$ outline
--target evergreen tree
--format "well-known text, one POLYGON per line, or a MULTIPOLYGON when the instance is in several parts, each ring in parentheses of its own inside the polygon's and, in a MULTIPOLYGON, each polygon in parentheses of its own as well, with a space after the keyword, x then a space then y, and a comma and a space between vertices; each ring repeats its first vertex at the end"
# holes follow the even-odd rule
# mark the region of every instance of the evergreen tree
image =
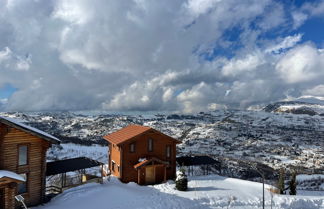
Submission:
POLYGON ((182 191, 186 191, 188 188, 188 181, 187 177, 185 173, 185 171, 182 167, 177 173, 177 177, 175 181, 176 187, 177 190, 182 191))
POLYGON ((280 194, 284 194, 285 186, 285 181, 284 183, 285 179, 285 172, 283 168, 281 168, 279 174, 278 185, 277 185, 280 192, 280 194))
POLYGON ((296 191, 297 184, 296 177, 296 173, 297 172, 293 171, 290 182, 289 183, 289 187, 290 189, 289 194, 292 195, 296 195, 297 192, 296 191))

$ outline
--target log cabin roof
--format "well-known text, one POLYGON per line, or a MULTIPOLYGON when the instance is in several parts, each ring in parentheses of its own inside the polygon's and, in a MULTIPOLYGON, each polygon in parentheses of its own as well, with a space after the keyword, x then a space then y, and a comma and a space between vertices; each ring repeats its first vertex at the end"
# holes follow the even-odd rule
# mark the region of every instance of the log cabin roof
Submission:
POLYGON ((181 142, 177 140, 158 131, 152 128, 147 126, 135 125, 129 125, 117 131, 107 135, 103 137, 106 140, 114 144, 119 145, 135 137, 143 134, 147 132, 152 131, 156 132, 165 136, 172 140, 176 141, 176 143, 180 143, 181 142))
POLYGON ((78 170, 94 167, 104 165, 101 162, 84 157, 77 157, 79 158, 75 158, 69 159, 56 161, 50 162, 47 163, 46 176, 49 176, 58 174, 65 173, 78 170))
POLYGON ((59 144, 60 142, 61 141, 57 138, 45 132, 33 127, 27 125, 20 122, 16 120, 11 118, 5 117, 0 116, 0 123, 2 123, 14 128, 27 132, 33 135, 48 141, 55 144, 59 144))

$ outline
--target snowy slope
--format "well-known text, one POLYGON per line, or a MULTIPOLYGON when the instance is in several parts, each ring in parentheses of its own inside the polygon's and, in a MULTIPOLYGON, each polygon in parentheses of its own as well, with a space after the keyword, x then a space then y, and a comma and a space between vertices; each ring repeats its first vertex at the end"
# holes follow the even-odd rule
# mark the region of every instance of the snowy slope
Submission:
POLYGON ((288 100, 281 101, 270 104, 264 107, 263 109, 268 112, 282 112, 298 114, 319 115, 323 115, 324 113, 324 97, 303 96, 302 97, 296 98, 292 98, 288 100))
MULTIPOLYGON (((262 184, 258 183, 213 175, 215 176, 204 176, 190 178, 189 185, 190 190, 186 192, 182 192, 174 190, 174 183, 170 181, 168 183, 152 186, 139 186, 134 183, 124 184, 120 183, 117 179, 113 178, 108 183, 107 181, 102 185, 92 183, 68 190, 55 198, 47 204, 34 209, 61 209, 65 208, 72 209, 94 209, 98 208, 105 209, 126 209, 130 208, 135 209, 166 209, 170 208, 185 209, 198 209, 227 208, 230 203, 230 208, 242 209, 257 208, 261 208, 262 190, 262 184)), ((273 208, 315 209, 324 209, 324 198, 321 196, 285 196, 275 195, 273 199, 273 208)), ((270 208, 270 203, 271 197, 269 191, 266 191, 266 208, 270 208)))

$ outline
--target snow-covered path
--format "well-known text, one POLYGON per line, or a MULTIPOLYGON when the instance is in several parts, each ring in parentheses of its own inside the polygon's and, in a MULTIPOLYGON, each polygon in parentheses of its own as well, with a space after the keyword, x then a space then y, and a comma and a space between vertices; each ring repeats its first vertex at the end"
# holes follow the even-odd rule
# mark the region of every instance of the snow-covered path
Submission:
MULTIPOLYGON (((230 178, 223 177, 214 175, 215 176, 204 176, 191 178, 189 182, 190 189, 186 192, 182 192, 174 190, 174 183, 170 181, 168 183, 152 186, 139 186, 134 183, 125 184, 121 183, 113 177, 110 182, 106 182, 102 185, 96 184, 89 184, 68 190, 55 198, 49 203, 43 206, 37 207, 37 209, 94 209, 98 208, 103 209, 166 209, 170 208, 185 209, 206 209, 227 208, 230 202, 230 208, 240 209, 261 208, 262 190, 262 184, 253 182, 230 178)), ((309 197, 301 196, 285 196, 275 195, 273 209, 285 208, 302 209, 324 209, 324 197, 318 196, 309 197)), ((270 194, 266 189, 266 208, 270 208, 270 194)))

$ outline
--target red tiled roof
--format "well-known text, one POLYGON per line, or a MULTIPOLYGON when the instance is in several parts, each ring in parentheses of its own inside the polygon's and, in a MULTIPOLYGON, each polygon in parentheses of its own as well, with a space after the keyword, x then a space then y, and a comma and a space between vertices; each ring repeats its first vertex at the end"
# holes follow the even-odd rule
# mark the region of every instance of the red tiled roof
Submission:
POLYGON ((151 127, 136 125, 130 125, 117 131, 107 135, 103 137, 105 139, 110 142, 115 144, 119 144, 124 142, 147 131, 152 129, 151 127))

